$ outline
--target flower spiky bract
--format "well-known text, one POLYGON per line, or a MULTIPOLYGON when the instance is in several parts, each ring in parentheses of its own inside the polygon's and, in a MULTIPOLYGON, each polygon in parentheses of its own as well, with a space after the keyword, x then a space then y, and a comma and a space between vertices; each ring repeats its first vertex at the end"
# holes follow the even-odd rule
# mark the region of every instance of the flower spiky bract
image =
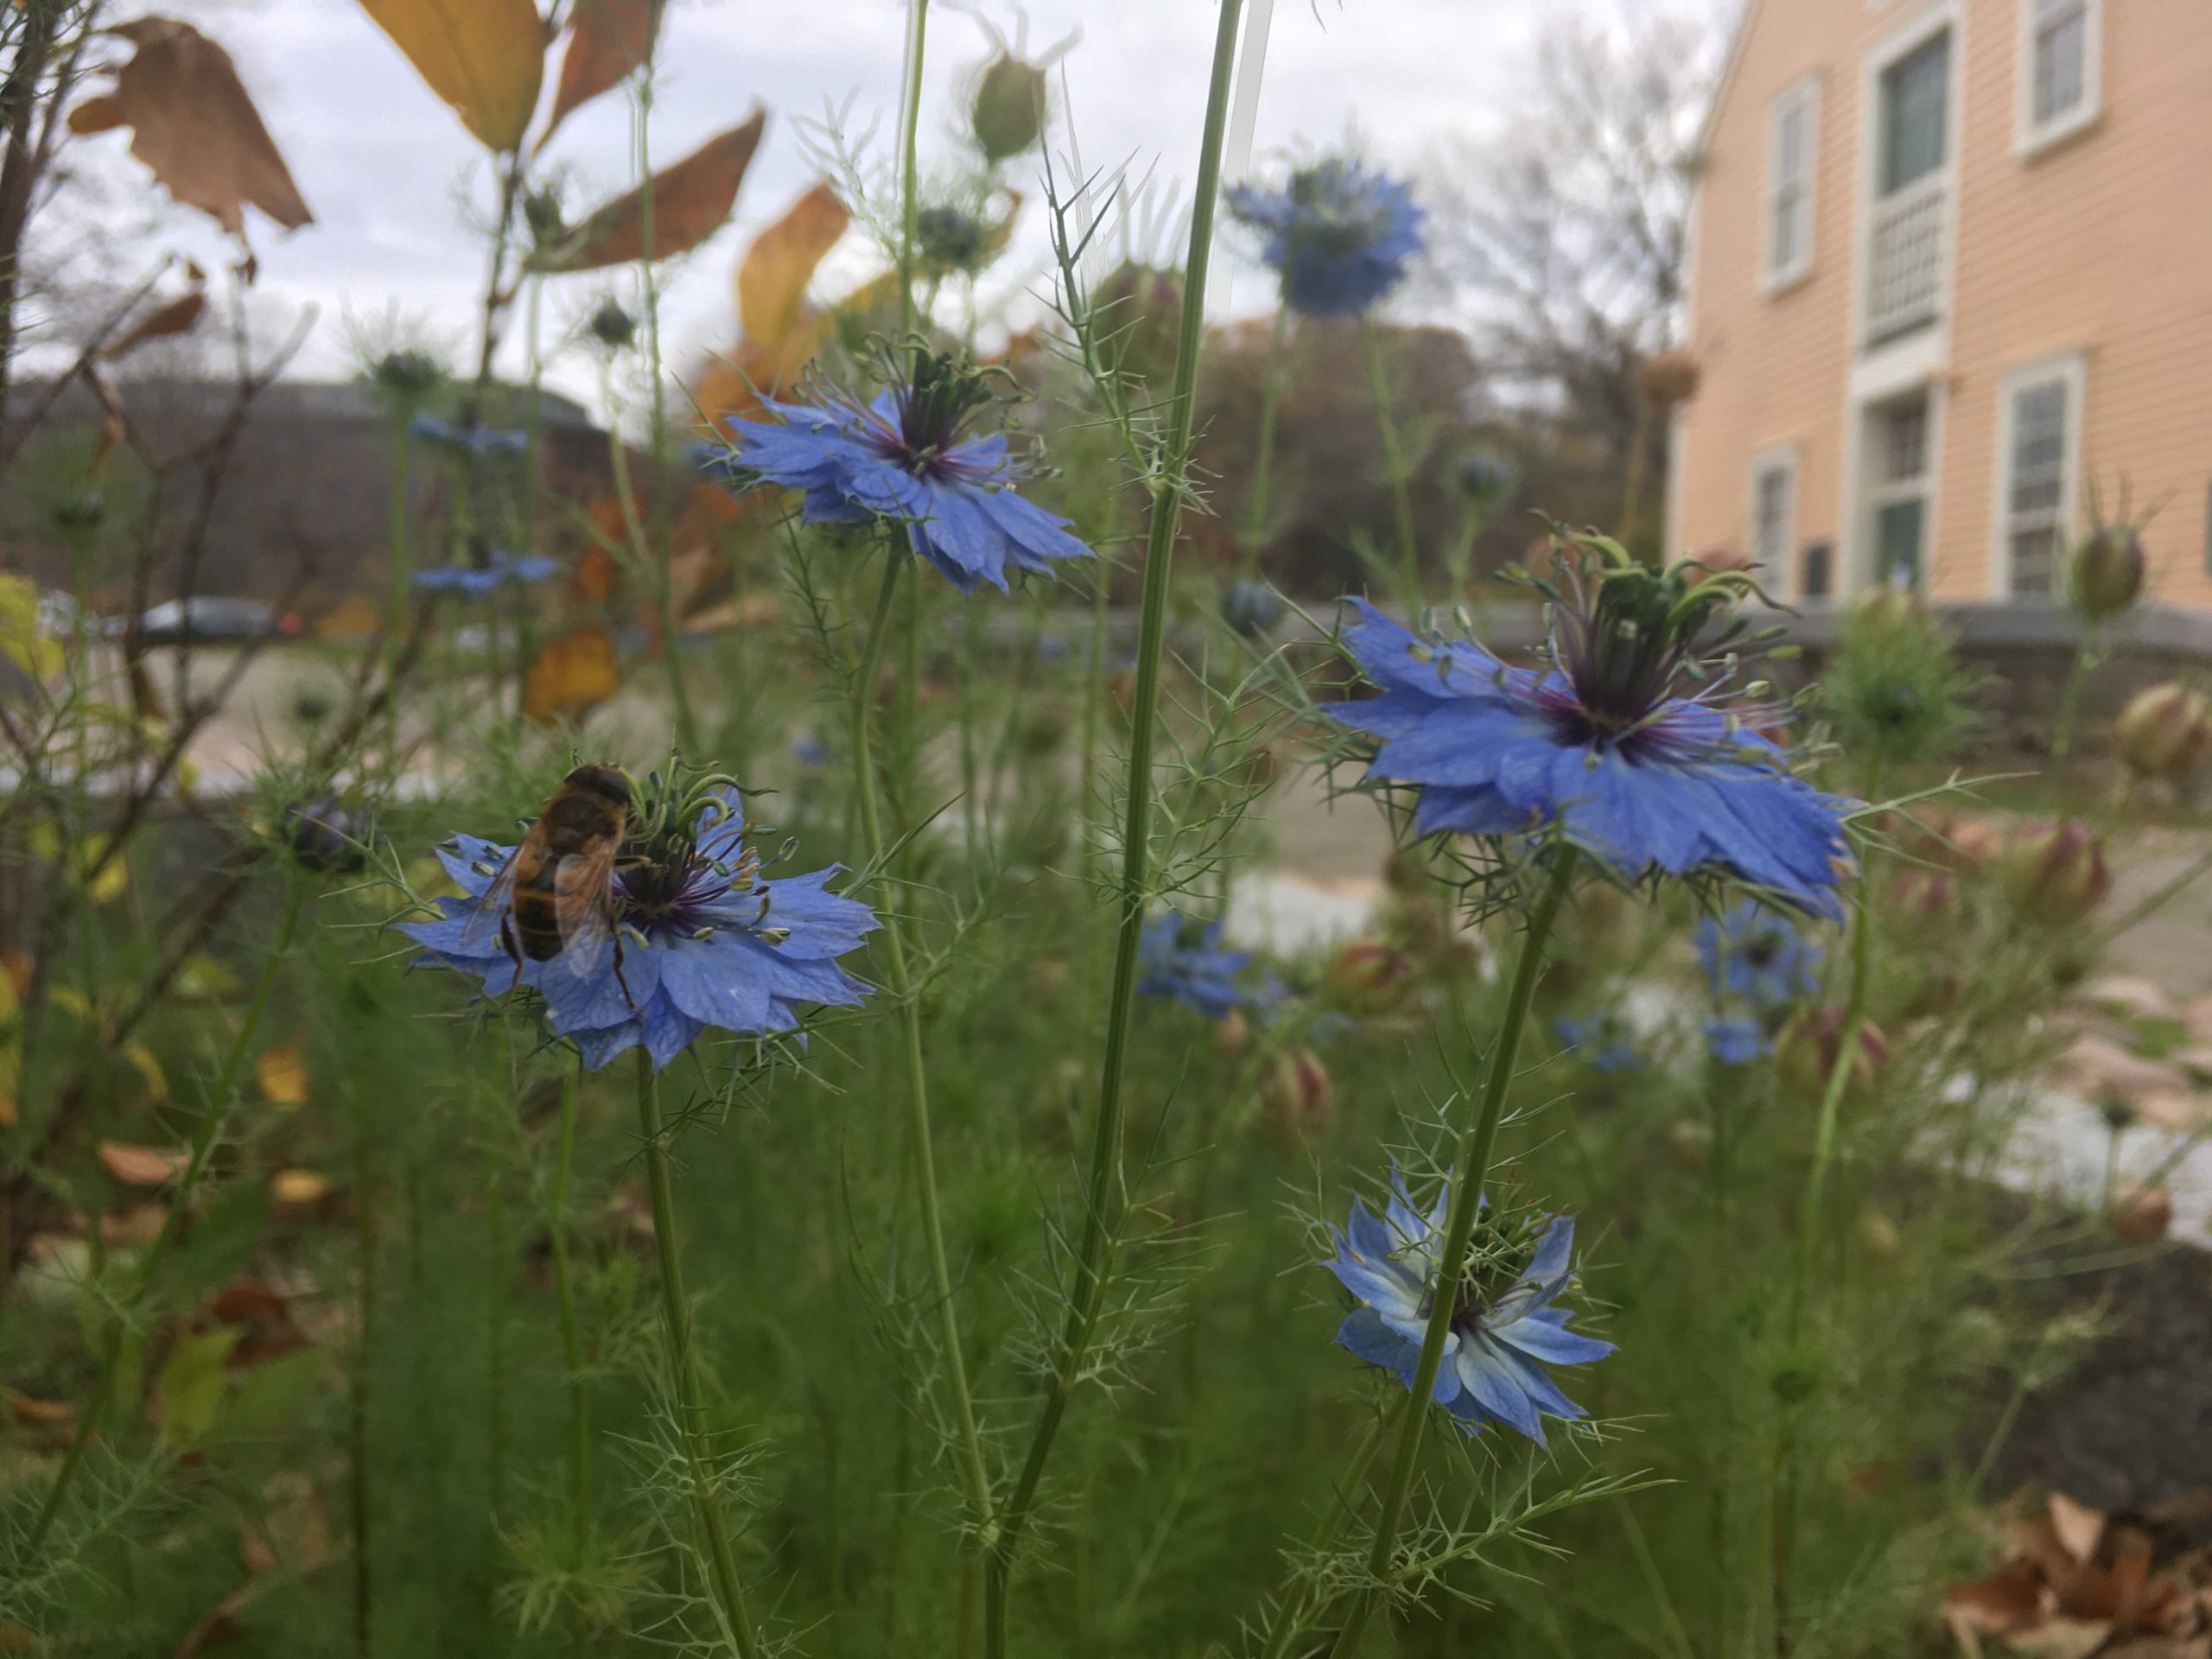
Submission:
MULTIPOLYGON (((1560 1390, 1544 1368, 1593 1362, 1612 1352, 1614 1344, 1568 1330, 1569 1313, 1556 1303, 1573 1281, 1573 1218, 1557 1215, 1502 1222, 1486 1217, 1476 1230, 1471 1269, 1461 1281, 1432 1396, 1471 1434, 1490 1422, 1503 1423, 1541 1446, 1543 1416, 1580 1421, 1586 1412, 1560 1390)), ((1412 1388, 1439 1279, 1451 1188, 1446 1181, 1426 1212, 1416 1208, 1402 1177, 1394 1173, 1391 1197, 1380 1217, 1355 1199, 1346 1230, 1330 1230, 1337 1255, 1324 1263, 1360 1303, 1338 1330, 1338 1341, 1363 1361, 1394 1370, 1402 1386, 1412 1388)))
POLYGON ((404 924, 398 930, 423 948, 427 962, 476 976, 493 995, 518 986, 538 995, 553 1032, 572 1041, 594 1069, 641 1045, 661 1069, 709 1028, 766 1036, 796 1028, 801 1005, 851 1006, 869 989, 836 963, 878 925, 868 905, 827 891, 839 868, 772 879, 745 840, 746 821, 736 785, 722 777, 660 780, 655 791, 632 817, 620 859, 608 880, 618 950, 601 951, 588 972, 574 972, 566 955, 516 963, 494 931, 468 927, 513 849, 476 836, 455 836, 438 854, 463 897, 440 899, 438 920, 404 924))
MULTIPOLYGON (((1510 667, 1471 640, 1416 635, 1363 601, 1344 640, 1380 696, 1322 706, 1339 724, 1381 741, 1367 778, 1415 786, 1414 833, 1494 836, 1552 832, 1625 875, 1719 874, 1822 917, 1840 914, 1835 890, 1852 868, 1841 818, 1851 804, 1815 789, 1789 771, 1789 753, 1761 728, 1779 719, 1772 704, 1726 702, 1729 675, 1707 670, 1700 637, 1732 609, 1749 576, 1652 570, 1604 537, 1579 537, 1560 550, 1560 584, 1537 583, 1553 604, 1554 625, 1542 667, 1510 667)), ((1743 625, 1731 619, 1720 627, 1720 644, 1743 625)))
POLYGON ((809 380, 797 403, 766 402, 777 422, 730 421, 735 448, 709 459, 708 467, 741 489, 765 481, 804 492, 803 515, 808 524, 898 525, 912 547, 964 593, 984 582, 1006 591, 1009 569, 1048 573, 1058 561, 1090 556, 1092 550, 1069 531, 1069 523, 1020 495, 1018 487, 1033 475, 1028 461, 1011 451, 1004 433, 972 430, 978 414, 998 401, 988 374, 917 344, 885 360, 886 388, 867 403, 823 379, 809 380))
POLYGON ((1262 257, 1279 274, 1283 304, 1295 312, 1312 317, 1354 316, 1366 312, 1403 281, 1408 262, 1421 252, 1422 210, 1413 203, 1410 185, 1370 169, 1354 159, 1336 156, 1297 170, 1281 190, 1266 190, 1248 183, 1231 188, 1227 198, 1236 218, 1268 233, 1262 257))

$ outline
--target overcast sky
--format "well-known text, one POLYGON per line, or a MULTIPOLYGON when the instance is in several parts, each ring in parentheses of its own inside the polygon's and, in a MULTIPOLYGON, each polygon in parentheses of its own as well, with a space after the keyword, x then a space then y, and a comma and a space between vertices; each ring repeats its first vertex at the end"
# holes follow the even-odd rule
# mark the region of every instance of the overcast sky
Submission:
MULTIPOLYGON (((257 223, 263 306, 320 313, 300 372, 344 375, 353 368, 351 336, 383 340, 392 315, 459 359, 473 334, 480 283, 490 168, 457 119, 352 0, 173 0, 170 7, 227 46, 317 221, 289 237, 257 223)), ((885 154, 896 118, 903 0, 671 0, 651 135, 657 163, 677 157, 763 102, 771 119, 730 226, 673 269, 663 309, 667 360, 677 367, 727 342, 735 329, 728 283, 737 250, 820 175, 800 129, 839 107, 854 137, 874 124, 885 154)), ((1626 0, 1278 0, 1257 118, 1254 168, 1351 139, 1376 162, 1411 168, 1452 136, 1491 130, 1543 16, 1573 10, 1607 18, 1626 0)), ((977 0, 963 10, 944 0, 931 9, 923 152, 951 157, 961 82, 990 52, 982 17, 1009 35, 1024 23, 1033 55, 1078 33, 1065 60, 1066 118, 1089 168, 1122 165, 1188 188, 1202 117, 1215 9, 1205 0, 977 0)), ((572 209, 628 186, 629 100, 617 92, 569 117, 549 154, 569 176, 572 209)), ((1015 162, 1008 181, 1031 193, 1024 232, 987 302, 1018 307, 1044 246, 1034 157, 1015 162)), ((608 289, 602 278, 579 275, 549 285, 549 333, 587 314, 608 289)), ((555 362, 552 381, 594 403, 597 372, 581 352, 555 362)), ((1228 303, 1241 312, 1266 303, 1262 283, 1232 261, 1228 303)), ((220 257, 219 240, 179 224, 179 241, 220 257)), ((855 271, 868 262, 857 247, 840 256, 855 271)), ((120 155, 117 135, 86 141, 120 155)))

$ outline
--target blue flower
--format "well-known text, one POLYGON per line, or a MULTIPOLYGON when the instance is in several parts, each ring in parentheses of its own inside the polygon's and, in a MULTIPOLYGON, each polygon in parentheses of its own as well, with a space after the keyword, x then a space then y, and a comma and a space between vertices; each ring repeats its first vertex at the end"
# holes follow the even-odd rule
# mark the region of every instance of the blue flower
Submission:
POLYGON ((829 765, 833 758, 832 751, 818 739, 807 734, 796 734, 790 741, 790 751, 793 757, 804 765, 810 766, 820 766, 829 765))
POLYGON ((1412 203, 1410 184, 1369 170, 1356 160, 1333 158, 1294 172, 1284 189, 1268 192, 1249 184, 1231 188, 1227 197, 1237 218, 1268 233, 1262 257, 1279 273, 1283 302, 1293 310, 1314 317, 1357 315, 1366 311, 1402 281, 1408 262, 1421 252, 1423 211, 1412 203))
POLYGON ((994 399, 987 381, 942 355, 915 349, 906 372, 866 404, 835 386, 810 385, 805 403, 766 403, 780 423, 730 421, 737 447, 709 462, 709 470, 741 488, 764 480, 804 492, 804 518, 810 524, 889 523, 902 525, 912 550, 927 559, 964 593, 986 582, 1004 592, 1009 569, 1049 572, 1054 562, 1091 556, 1065 520, 1022 497, 1016 489, 1032 475, 1027 461, 1012 453, 1002 432, 977 436, 968 429, 971 418, 994 399))
POLYGON ((594 952, 582 973, 568 951, 542 963, 524 957, 518 974, 495 928, 470 928, 512 849, 480 838, 457 835, 438 855, 465 898, 441 898, 439 920, 401 925, 400 931, 424 948, 427 962, 474 976, 493 996, 518 983, 542 996, 552 1030, 575 1042, 586 1064, 596 1069, 640 1044, 663 1068, 709 1027, 740 1033, 776 1033, 798 1026, 799 1005, 849 1006, 869 989, 835 960, 857 948, 876 923, 868 906, 826 890, 837 868, 771 880, 763 875, 757 854, 744 846, 743 808, 734 788, 713 789, 690 821, 642 845, 634 839, 610 881, 617 949, 594 952))
POLYGON ((1255 640, 1268 633, 1281 619, 1285 605, 1274 590, 1260 581, 1241 578, 1232 582, 1224 591, 1219 606, 1223 620, 1236 633, 1255 640))
POLYGON ((448 563, 414 571, 411 579, 416 587, 436 590, 458 591, 468 599, 482 599, 512 581, 531 586, 549 579, 561 569, 560 562, 544 555, 495 553, 483 564, 448 563))
POLYGON ((1344 640, 1380 696, 1323 706, 1343 726, 1382 740, 1366 777, 1418 787, 1414 832, 1493 836, 1553 830, 1623 874, 1719 873, 1821 916, 1840 915, 1835 890, 1851 869, 1841 816, 1853 804, 1821 792, 1787 771, 1787 751, 1749 723, 1771 712, 1758 706, 1727 708, 1711 678, 1683 695, 1698 671, 1691 647, 1716 608, 1726 604, 1724 574, 1691 593, 1682 575, 1651 571, 1614 550, 1595 571, 1573 568, 1570 594, 1560 599, 1545 667, 1510 667, 1473 642, 1419 638, 1363 601, 1344 640))
POLYGON ((1726 1066, 1744 1065, 1763 1058, 1772 1052, 1772 1042, 1764 1027, 1755 1020, 1741 1017, 1721 1017, 1708 1020, 1704 1028, 1708 1049, 1713 1058, 1726 1066))
POLYGON ((1580 1018, 1561 1018, 1555 1020, 1553 1028, 1557 1039, 1567 1047, 1582 1052, 1582 1058, 1598 1072, 1607 1074, 1643 1071, 1646 1065, 1642 1057, 1633 1047, 1618 1037, 1612 1022, 1599 1014, 1580 1018))
POLYGON ((1139 995, 1176 1001, 1214 1020, 1224 1019, 1234 1009, 1249 1006, 1263 1010, 1274 1004, 1281 993, 1276 981, 1251 990, 1237 983, 1237 978, 1252 963, 1251 954, 1220 949, 1221 920, 1205 923, 1167 911, 1147 922, 1141 937, 1135 991, 1139 995))
MULTIPOLYGON (((1554 1304, 1573 1281, 1573 1220, 1561 1214, 1546 1222, 1522 1265, 1502 1272, 1480 1266, 1459 1287, 1459 1307, 1448 1328, 1433 1395, 1471 1434, 1487 1422, 1499 1422, 1543 1445, 1542 1416, 1579 1421, 1587 1414, 1560 1389, 1542 1367, 1590 1363, 1613 1352, 1613 1344, 1567 1330, 1569 1313, 1554 1304)), ((1355 1199, 1347 1230, 1332 1232, 1338 1255, 1325 1264, 1361 1304, 1343 1321, 1336 1339, 1362 1360, 1391 1370, 1411 1389, 1439 1279, 1450 1193, 1447 1182, 1426 1215, 1415 1211, 1402 1179, 1394 1173, 1391 1200, 1379 1218, 1355 1199)))
POLYGON ((1697 957, 1713 998, 1735 997, 1760 1010, 1782 1007, 1815 993, 1823 951, 1784 918, 1747 899, 1719 915, 1700 917, 1694 934, 1697 957))
POLYGON ((520 430, 488 428, 478 425, 463 426, 422 411, 410 417, 408 428, 410 437, 439 448, 483 454, 523 455, 528 447, 528 434, 520 430))

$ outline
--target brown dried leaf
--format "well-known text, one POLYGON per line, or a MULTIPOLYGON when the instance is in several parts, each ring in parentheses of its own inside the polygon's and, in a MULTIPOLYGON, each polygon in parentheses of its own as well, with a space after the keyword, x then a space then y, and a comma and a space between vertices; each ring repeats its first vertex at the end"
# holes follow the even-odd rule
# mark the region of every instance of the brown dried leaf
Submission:
POLYGON ((308 1099, 309 1078, 307 1060, 308 1036, 302 1032, 288 1043, 264 1052, 256 1061, 257 1081, 262 1096, 271 1103, 283 1107, 298 1107, 308 1099))
POLYGON ((67 1402, 42 1400, 22 1394, 10 1387, 0 1390, 3 1394, 10 1414, 17 1423, 29 1427, 53 1427, 74 1424, 77 1409, 67 1402))
POLYGON ((270 1194, 272 1201, 281 1206, 296 1208, 310 1206, 321 1202, 331 1190, 331 1181, 315 1170, 300 1167, 281 1169, 270 1179, 270 1194))
MULTIPOLYGON (((696 152, 655 175, 652 181, 652 256, 656 260, 687 251, 702 243, 726 221, 765 127, 766 111, 757 110, 747 122, 710 139, 696 152)), ((595 210, 555 249, 532 261, 535 268, 552 273, 570 273, 638 261, 644 251, 643 188, 632 190, 595 210)))
POLYGON ((613 87, 644 64, 650 54, 665 0, 577 0, 555 99, 536 146, 542 149, 568 112, 613 87))
POLYGON ((524 710, 528 718, 543 725, 563 719, 580 719, 620 689, 613 643, 602 626, 589 624, 550 640, 531 664, 525 680, 524 710))
MULTIPOLYGON (((96 479, 113 453, 128 441, 129 425, 120 391, 105 371, 96 365, 88 365, 86 378, 102 411, 102 429, 90 460, 88 470, 96 479)), ((138 709, 142 714, 147 711, 141 703, 138 709)))
POLYGON ((2113 1233, 2124 1243, 2139 1249, 2146 1249, 2164 1238, 2171 1229, 2175 1211, 2171 1195, 2164 1187, 2126 1183, 2114 1192, 2109 1218, 2113 1233))
POLYGON ((98 1147, 99 1159, 112 1179, 127 1185, 150 1187, 162 1185, 181 1173, 188 1161, 188 1154, 181 1147, 157 1147, 103 1141, 98 1147))
POLYGON ((191 330, 205 310, 206 296, 204 289, 197 287, 157 308, 105 348, 100 356, 109 361, 116 360, 148 340, 180 335, 191 330))
POLYGON ((362 0, 363 8, 407 56, 430 90, 455 111, 473 135, 495 153, 518 149, 535 109, 542 84, 546 41, 543 25, 533 0, 362 0))
POLYGON ((113 94, 79 105, 70 118, 74 131, 95 132, 126 124, 134 130, 130 150, 178 203, 206 212, 232 235, 244 240, 244 208, 251 204, 285 229, 297 229, 313 218, 226 50, 188 24, 158 16, 118 24, 112 32, 136 47, 132 59, 117 69, 113 94))
POLYGON ((2106 1525, 2104 1514, 2055 1491, 2049 1495, 2046 1506, 2051 1527, 2061 1545, 2076 1562, 2088 1562, 2094 1557, 2106 1525))
POLYGON ((740 262, 735 276, 735 302, 742 327, 748 340, 773 352, 789 343, 806 314, 805 292, 820 262, 843 236, 850 223, 850 214, 827 181, 817 184, 754 239, 740 262))

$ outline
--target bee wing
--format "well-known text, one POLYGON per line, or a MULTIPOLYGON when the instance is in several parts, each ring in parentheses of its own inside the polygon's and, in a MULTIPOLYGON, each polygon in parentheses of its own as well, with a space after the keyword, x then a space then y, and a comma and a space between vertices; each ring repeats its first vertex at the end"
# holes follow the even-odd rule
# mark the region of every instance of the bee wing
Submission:
POLYGON ((563 961, 572 976, 585 979, 597 971, 613 940, 613 899, 611 883, 620 839, 607 836, 602 848, 563 858, 554 869, 555 913, 563 941, 563 961))
POLYGON ((473 954, 492 940, 512 906, 512 899, 521 855, 537 832, 533 830, 519 846, 512 851, 490 885, 480 897, 460 936, 459 945, 463 953, 473 954))

